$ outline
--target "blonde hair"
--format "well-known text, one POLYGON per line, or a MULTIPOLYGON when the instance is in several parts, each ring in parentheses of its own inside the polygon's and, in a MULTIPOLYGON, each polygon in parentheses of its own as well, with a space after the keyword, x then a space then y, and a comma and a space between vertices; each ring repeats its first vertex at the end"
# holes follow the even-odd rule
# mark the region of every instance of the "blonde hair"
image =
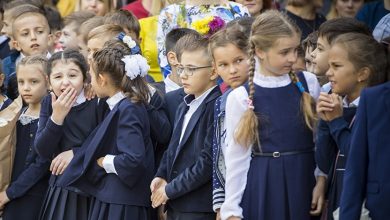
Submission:
POLYGON ((88 34, 88 40, 95 38, 108 37, 114 39, 119 33, 124 32, 123 28, 121 26, 113 24, 105 24, 92 29, 88 34))
POLYGON ((23 58, 18 64, 16 68, 16 75, 18 72, 18 70, 20 66, 31 65, 39 64, 42 68, 42 72, 45 78, 47 77, 47 67, 48 61, 46 57, 42 55, 35 55, 33 56, 28 56, 23 58))
MULTIPOLYGON (((296 35, 300 35, 300 30, 295 23, 290 20, 286 15, 274 10, 269 10, 259 15, 255 20, 252 26, 251 35, 249 41, 249 55, 250 63, 248 84, 249 86, 249 92, 248 97, 250 101, 253 101, 255 90, 253 79, 255 72, 255 53, 256 49, 260 49, 266 51, 273 47, 277 40, 283 37, 290 37, 296 35)), ((259 144, 259 135, 258 131, 259 121, 255 113, 253 108, 248 108, 248 109, 241 118, 234 136, 236 142, 244 146, 248 147, 255 143, 259 144)), ((306 124, 311 129, 313 129, 316 120, 315 103, 312 97, 306 92, 302 92, 301 107, 306 124)), ((290 78, 295 85, 299 80, 295 73, 289 73, 290 78)))

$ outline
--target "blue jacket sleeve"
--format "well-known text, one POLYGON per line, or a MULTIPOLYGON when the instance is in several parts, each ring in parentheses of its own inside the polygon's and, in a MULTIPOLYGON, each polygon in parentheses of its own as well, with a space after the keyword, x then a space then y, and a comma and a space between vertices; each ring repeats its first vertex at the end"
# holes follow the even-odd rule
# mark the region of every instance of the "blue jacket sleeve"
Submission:
POLYGON ((49 168, 50 164, 49 161, 37 156, 35 160, 32 164, 30 164, 28 168, 24 170, 14 182, 12 182, 6 191, 7 195, 9 198, 11 200, 24 196, 32 187, 40 181, 43 177, 49 173, 49 168))
POLYGON ((340 150, 340 154, 342 154, 346 156, 348 156, 350 145, 350 141, 351 135, 349 125, 347 121, 342 117, 340 117, 328 122, 328 127, 329 125, 330 132, 337 145, 338 149, 340 150))
POLYGON ((164 153, 162 158, 160 162, 160 164, 155 175, 155 177, 159 177, 165 179, 163 180, 167 180, 168 176, 168 158, 170 153, 170 149, 168 148, 164 153))
POLYGON ((115 156, 114 161, 114 166, 117 172, 119 178, 126 184, 131 187, 136 183, 139 178, 139 176, 143 174, 145 161, 147 158, 146 152, 146 148, 143 136, 144 126, 148 126, 148 121, 142 119, 143 114, 147 119, 146 112, 142 112, 143 107, 141 107, 135 104, 128 106, 122 110, 119 115, 117 131, 116 143, 117 149, 119 153, 115 156))
MULTIPOLYGON (((207 135, 203 143, 199 141, 199 144, 203 144, 204 147, 195 163, 191 166, 187 168, 177 176, 177 177, 167 184, 165 189, 169 199, 174 199, 194 190, 208 182, 211 181, 212 175, 212 149, 213 123, 209 123, 207 130, 207 135)), ((213 118, 212 112, 204 112, 210 115, 208 121, 212 122, 213 118)))
POLYGON ((168 144, 171 136, 171 125, 164 109, 165 107, 165 103, 164 98, 160 95, 158 91, 157 90, 151 98, 149 105, 147 106, 147 110, 150 122, 151 136, 152 140, 154 140, 163 145, 168 144))
POLYGON ((330 133, 329 127, 326 121, 320 120, 318 126, 316 136, 316 149, 315 156, 317 165, 321 171, 327 174, 329 174, 329 172, 336 156, 338 151, 337 147, 330 133))
POLYGON ((340 219, 360 219, 361 210, 363 201, 366 196, 366 184, 368 164, 368 152, 367 121, 366 98, 363 91, 361 97, 354 124, 352 129, 351 146, 344 176, 344 181, 343 185, 349 187, 345 187, 341 195, 340 206, 340 219))
POLYGON ((62 126, 55 124, 50 118, 52 114, 51 99, 51 95, 47 95, 43 100, 41 104, 41 108, 37 132, 36 137, 34 142, 35 150, 42 158, 50 160, 57 154, 59 153, 60 149, 58 149, 59 143, 62 136, 63 132, 62 126))

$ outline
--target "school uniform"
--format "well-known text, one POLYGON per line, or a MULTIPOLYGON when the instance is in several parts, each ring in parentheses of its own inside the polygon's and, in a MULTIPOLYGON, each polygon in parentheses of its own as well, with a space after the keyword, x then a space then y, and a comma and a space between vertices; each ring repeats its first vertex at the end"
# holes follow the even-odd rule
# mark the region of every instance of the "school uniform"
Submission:
POLYGON ((183 101, 183 99, 186 95, 183 88, 178 89, 167 93, 165 95, 166 108, 165 106, 166 113, 168 116, 168 118, 172 126, 173 127, 175 123, 175 116, 179 106, 183 101))
POLYGON ((107 219, 111 220, 128 219, 150 219, 151 210, 150 205, 150 198, 151 194, 149 186, 153 178, 154 167, 153 148, 150 138, 150 131, 148 115, 145 106, 139 103, 134 103, 125 97, 123 93, 118 93, 107 100, 109 106, 111 110, 104 120, 95 131, 91 134, 82 147, 85 151, 75 156, 67 169, 69 170, 60 182, 61 185, 67 185, 76 187, 94 196, 91 205, 91 209, 88 219, 107 219), (101 157, 105 157, 103 161, 103 168, 99 166, 96 161, 101 157))
POLYGON ((38 219, 39 211, 48 187, 49 174, 48 170, 50 165, 49 161, 39 157, 33 149, 33 145, 37 129, 38 117, 33 117, 22 113, 17 123, 17 140, 15 150, 15 154, 13 166, 11 183, 6 192, 10 202, 6 204, 3 215, 3 220, 26 219, 38 219))
POLYGON ((343 100, 343 116, 328 122, 320 120, 320 125, 317 131, 316 144, 316 161, 319 169, 327 174, 328 191, 327 196, 328 203, 327 208, 324 212, 327 212, 327 219, 333 219, 333 213, 339 206, 340 198, 343 187, 343 182, 346 160, 347 160, 350 147, 350 141, 351 135, 350 133, 353 121, 360 98, 359 97, 352 102, 348 104, 345 97, 343 100))
POLYGON ((5 98, 3 101, 3 102, 0 103, 0 111, 1 111, 9 106, 12 102, 11 98, 10 100, 6 95, 5 98))
POLYGON ((215 212, 220 209, 225 199, 225 181, 226 171, 224 153, 226 149, 226 144, 225 140, 226 136, 225 111, 227 98, 232 89, 230 87, 223 95, 218 98, 215 103, 214 114, 214 123, 213 146, 213 175, 212 179, 213 187, 213 209, 215 212))
MULTIPOLYGON (((59 154, 65 151, 72 150, 75 157, 80 149, 80 148, 88 136, 95 128, 101 120, 103 112, 101 109, 105 105, 99 105, 98 99, 94 99, 90 101, 86 101, 83 91, 78 97, 75 104, 71 109, 65 118, 63 125, 57 125, 51 118, 52 113, 51 100, 50 94, 44 98, 42 102, 38 129, 35 141, 35 149, 40 156, 46 159, 51 160, 59 154)), ((40 219, 87 219, 88 215, 90 199, 89 195, 74 187, 60 187, 57 183, 62 177, 62 175, 56 176, 52 174, 49 183, 50 185, 43 204, 40 215, 40 219)), ((68 172, 67 168, 64 173, 68 172)))
POLYGON ((340 207, 340 219, 346 219, 351 220, 360 219, 360 215, 364 199, 365 201, 365 207, 369 210, 369 214, 372 220, 383 219, 390 219, 390 210, 388 204, 390 204, 390 177, 388 173, 390 165, 390 137, 388 134, 390 127, 390 81, 384 84, 366 89, 361 93, 359 106, 357 110, 356 117, 352 131, 350 150, 346 166, 346 170, 344 176, 344 185, 349 187, 344 188, 341 196, 340 207))
MULTIPOLYGON (((258 72, 260 68, 256 65, 257 70, 254 77, 255 91, 253 100, 254 110, 259 119, 259 137, 260 143, 249 147, 242 146, 234 141, 234 132, 243 114, 248 108, 247 100, 248 96, 247 89, 242 86, 232 91, 228 98, 226 106, 226 115, 227 131, 226 138, 228 145, 225 157, 226 169, 225 201, 221 209, 221 219, 226 219, 233 215, 244 219, 273 220, 285 219, 298 220, 311 219, 310 212, 311 207, 312 191, 315 184, 314 171, 315 167, 314 154, 314 145, 312 131, 306 126, 300 104, 302 95, 297 86, 292 83, 288 75, 267 77, 258 72)), ((318 81, 313 74, 305 72, 297 74, 303 86, 314 98, 318 97, 320 89, 318 81)))
POLYGON ((168 148, 164 155, 158 170, 156 176, 165 179, 168 183, 165 188, 166 193, 169 199, 167 204, 168 210, 168 219, 216 219, 212 209, 212 185, 211 181, 212 173, 212 146, 213 114, 215 101, 221 94, 219 88, 215 86, 196 98, 192 95, 188 95, 184 98, 184 102, 180 104, 177 110, 173 134, 168 148))

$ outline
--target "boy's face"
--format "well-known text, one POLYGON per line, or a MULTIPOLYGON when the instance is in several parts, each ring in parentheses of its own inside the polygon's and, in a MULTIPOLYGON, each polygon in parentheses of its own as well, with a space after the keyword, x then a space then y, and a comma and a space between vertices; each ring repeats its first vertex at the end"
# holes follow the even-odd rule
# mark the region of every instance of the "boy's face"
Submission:
POLYGON ((51 37, 49 33, 49 27, 46 19, 43 15, 39 14, 35 14, 29 13, 30 14, 23 15, 15 20, 13 24, 14 44, 15 48, 19 51, 23 52, 24 56, 28 56, 40 54, 46 54, 48 51, 48 43, 51 37))
POLYGON ((62 33, 60 39, 59 37, 59 41, 62 46, 64 50, 68 48, 69 49, 73 49, 77 50, 78 48, 78 41, 77 34, 75 30, 77 28, 75 24, 74 23, 70 23, 70 24, 65 26, 62 30, 62 33))
POLYGON ((107 9, 105 4, 104 4, 103 0, 81 0, 81 9, 84 10, 90 11, 99 16, 103 16, 107 13, 107 9))
POLYGON ((18 89, 19 93, 23 99, 27 104, 38 104, 47 93, 47 80, 43 71, 41 64, 29 64, 27 65, 20 65, 18 68, 17 75, 18 89))
POLYGON ((12 26, 11 18, 9 10, 8 10, 4 12, 2 22, 3 25, 1 29, 1 35, 6 35, 4 36, 10 37, 12 35, 12 31, 11 26, 12 28, 11 24, 12 26))
POLYGON ((309 46, 306 48, 305 55, 305 62, 306 70, 312 73, 314 73, 314 70, 315 66, 313 62, 313 59, 311 55, 312 53, 314 48, 309 46))
POLYGON ((315 65, 314 69, 314 73, 318 76, 324 76, 326 72, 329 68, 328 59, 329 58, 328 55, 330 49, 330 45, 326 39, 320 36, 318 38, 317 45, 316 49, 313 51, 311 55, 313 59, 313 64, 315 65))
POLYGON ((180 76, 185 93, 195 95, 195 97, 199 97, 201 95, 215 84, 215 80, 217 77, 217 75, 212 69, 211 63, 204 49, 193 51, 185 51, 182 53, 181 60, 180 68, 178 68, 178 72, 180 73, 180 76), (184 70, 181 74, 179 70, 181 68, 184 68, 184 70))

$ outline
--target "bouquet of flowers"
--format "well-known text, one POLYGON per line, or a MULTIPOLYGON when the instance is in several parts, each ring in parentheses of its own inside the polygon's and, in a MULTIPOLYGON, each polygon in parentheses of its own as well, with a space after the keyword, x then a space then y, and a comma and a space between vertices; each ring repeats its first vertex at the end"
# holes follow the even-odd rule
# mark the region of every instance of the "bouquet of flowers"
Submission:
POLYGON ((202 35, 209 37, 225 26, 225 21, 221 18, 217 16, 208 16, 206 17, 193 22, 191 25, 192 29, 196 30, 198 32, 202 35))

